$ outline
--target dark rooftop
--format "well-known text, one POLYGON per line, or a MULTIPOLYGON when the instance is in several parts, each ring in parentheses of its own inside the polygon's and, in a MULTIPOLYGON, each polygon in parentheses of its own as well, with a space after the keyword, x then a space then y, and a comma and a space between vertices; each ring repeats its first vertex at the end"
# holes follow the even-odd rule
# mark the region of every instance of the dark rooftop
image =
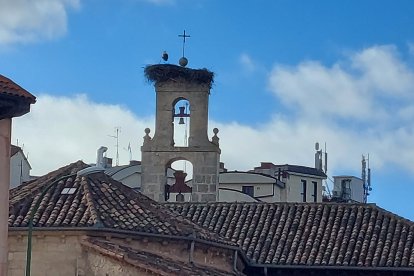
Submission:
POLYGON ((152 234, 183 237, 191 237, 229 245, 234 245, 220 236, 203 228, 143 195, 102 173, 97 173, 81 177, 72 174, 88 166, 82 162, 78 161, 48 174, 36 180, 10 190, 9 226, 15 228, 28 226, 31 211, 43 190, 50 184, 60 178, 65 177, 51 188, 41 200, 40 206, 34 216, 34 227, 65 227, 70 228, 85 227, 93 229, 102 228, 152 234))
POLYGON ((290 203, 220 203, 171 203, 166 206, 198 224, 238 244, 251 263, 264 266, 269 265, 279 265, 288 266, 297 265, 317 267, 334 266, 361 268, 378 267, 411 268, 414 273, 414 223, 380 208, 373 204, 290 203))

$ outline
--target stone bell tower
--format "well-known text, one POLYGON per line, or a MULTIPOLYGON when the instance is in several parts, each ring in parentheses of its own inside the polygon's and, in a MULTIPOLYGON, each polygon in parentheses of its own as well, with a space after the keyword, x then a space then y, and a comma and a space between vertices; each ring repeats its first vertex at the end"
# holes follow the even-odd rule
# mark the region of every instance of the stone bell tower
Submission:
POLYGON ((210 141, 207 134, 208 120, 208 103, 211 85, 213 81, 213 73, 205 69, 191 69, 169 64, 159 64, 146 67, 145 72, 147 79, 155 84, 156 96, 156 120, 155 131, 152 138, 150 128, 145 129, 144 143, 141 148, 142 156, 141 192, 157 201, 162 202, 166 200, 167 170, 174 161, 183 160, 189 161, 193 166, 193 177, 191 195, 191 201, 197 202, 216 201, 218 197, 218 182, 220 155, 219 140, 217 136, 218 129, 213 129, 214 135, 210 141), (190 116, 190 125, 187 146, 176 146, 174 139, 174 117, 190 116), (175 105, 179 100, 187 100, 190 106, 189 115, 182 112, 176 112, 175 105))

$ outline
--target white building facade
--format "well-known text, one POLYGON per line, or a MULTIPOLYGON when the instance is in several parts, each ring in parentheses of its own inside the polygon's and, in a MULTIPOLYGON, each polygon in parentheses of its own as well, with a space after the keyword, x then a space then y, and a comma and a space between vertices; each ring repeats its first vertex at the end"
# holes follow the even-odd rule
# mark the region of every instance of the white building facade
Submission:
POLYGON ((364 192, 364 182, 361 178, 353 176, 334 176, 334 185, 332 193, 332 198, 334 201, 345 202, 356 202, 363 203, 365 202, 364 197, 365 199, 364 192))
POLYGON ((31 167, 28 161, 21 148, 17 146, 11 145, 10 169, 10 188, 14 188, 31 179, 30 174, 31 167))

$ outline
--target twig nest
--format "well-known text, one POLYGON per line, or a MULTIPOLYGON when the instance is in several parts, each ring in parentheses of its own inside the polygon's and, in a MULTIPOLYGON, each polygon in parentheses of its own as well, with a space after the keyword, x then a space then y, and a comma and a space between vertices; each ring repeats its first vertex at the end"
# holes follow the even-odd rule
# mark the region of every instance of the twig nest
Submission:
POLYGON ((145 67, 145 75, 148 81, 155 83, 160 83, 170 81, 182 81, 199 84, 203 84, 208 85, 211 89, 211 86, 214 80, 214 73, 206 69, 193 69, 170 64, 157 64, 155 65, 149 65, 145 67))

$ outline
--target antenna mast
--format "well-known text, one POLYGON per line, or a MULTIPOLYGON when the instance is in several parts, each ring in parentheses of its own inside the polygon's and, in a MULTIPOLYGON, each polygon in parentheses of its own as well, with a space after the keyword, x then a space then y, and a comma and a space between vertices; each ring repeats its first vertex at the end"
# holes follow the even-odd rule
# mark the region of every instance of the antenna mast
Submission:
POLYGON ((371 170, 369 164, 369 153, 367 159, 363 154, 362 157, 362 170, 361 177, 363 182, 364 194, 364 203, 368 202, 367 201, 367 198, 372 190, 371 183, 371 170))
POLYGON ((108 135, 108 136, 116 139, 116 146, 115 144, 116 150, 116 166, 119 166, 119 134, 121 130, 121 127, 115 127, 115 129, 116 135, 108 135))

